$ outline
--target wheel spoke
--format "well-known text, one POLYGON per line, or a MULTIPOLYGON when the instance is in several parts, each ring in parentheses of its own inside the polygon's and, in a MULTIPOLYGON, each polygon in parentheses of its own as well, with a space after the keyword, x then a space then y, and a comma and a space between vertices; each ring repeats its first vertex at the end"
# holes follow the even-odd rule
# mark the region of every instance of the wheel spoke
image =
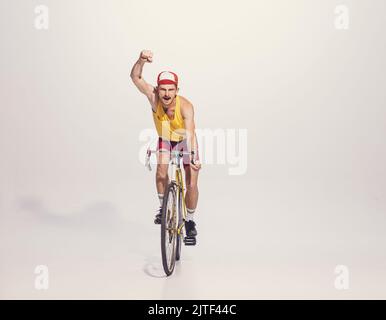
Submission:
POLYGON ((177 222, 176 214, 177 216, 176 207, 176 197, 174 189, 168 189, 170 190, 168 195, 166 207, 166 218, 164 224, 165 224, 164 229, 164 241, 166 269, 171 273, 174 266, 175 261, 176 247, 175 249, 176 243, 177 227, 176 220, 177 222))

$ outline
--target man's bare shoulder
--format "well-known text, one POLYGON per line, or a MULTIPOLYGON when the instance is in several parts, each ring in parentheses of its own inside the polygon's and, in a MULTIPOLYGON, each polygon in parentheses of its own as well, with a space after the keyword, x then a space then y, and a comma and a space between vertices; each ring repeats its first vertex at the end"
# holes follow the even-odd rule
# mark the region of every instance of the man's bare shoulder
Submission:
POLYGON ((181 105, 188 105, 193 106, 193 105, 187 98, 180 95, 179 94, 181 105))
POLYGON ((182 96, 178 96, 180 97, 181 109, 188 110, 186 111, 190 110, 194 110, 192 109, 194 108, 192 103, 186 98, 182 96))
POLYGON ((181 114, 184 119, 193 119, 194 115, 194 110, 193 105, 189 100, 185 98, 180 96, 181 108, 181 114))
POLYGON ((186 98, 181 96, 178 97, 180 97, 180 101, 181 115, 182 115, 184 119, 189 118, 193 118, 194 110, 193 104, 186 98))

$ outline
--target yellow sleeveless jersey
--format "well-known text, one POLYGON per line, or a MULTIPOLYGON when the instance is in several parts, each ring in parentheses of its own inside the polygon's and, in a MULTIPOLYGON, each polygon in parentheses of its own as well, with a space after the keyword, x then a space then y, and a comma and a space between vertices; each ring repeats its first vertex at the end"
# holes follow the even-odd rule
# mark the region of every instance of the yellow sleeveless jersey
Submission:
POLYGON ((156 112, 153 111, 153 118, 158 135, 162 138, 166 140, 179 142, 185 138, 185 128, 184 121, 182 117, 180 103, 180 98, 177 94, 176 99, 176 104, 174 116, 174 120, 170 120, 168 116, 164 111, 160 100, 157 105, 156 112))

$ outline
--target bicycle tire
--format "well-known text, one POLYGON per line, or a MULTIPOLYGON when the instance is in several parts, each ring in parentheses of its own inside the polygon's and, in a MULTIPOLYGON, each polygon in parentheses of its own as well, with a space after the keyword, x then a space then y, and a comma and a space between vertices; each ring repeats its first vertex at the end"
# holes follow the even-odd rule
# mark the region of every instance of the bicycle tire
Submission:
MULTIPOLYGON (((173 273, 175 265, 176 259, 176 232, 172 239, 172 251, 170 254, 170 258, 168 255, 168 249, 166 246, 167 240, 170 244, 170 232, 166 229, 170 228, 169 224, 169 220, 170 214, 174 215, 168 211, 168 207, 169 197, 174 196, 173 205, 175 208, 176 196, 177 194, 176 189, 177 189, 174 183, 169 183, 163 202, 162 210, 161 227, 161 248, 162 262, 164 270, 167 276, 169 276, 173 273), (168 257, 170 259, 168 262, 168 257)), ((175 223, 177 222, 178 217, 174 217, 175 224, 170 227, 176 229, 175 223)), ((172 218, 172 224, 173 222, 173 216, 172 218)))
MULTIPOLYGON (((179 202, 178 209, 178 226, 180 226, 183 222, 183 216, 182 209, 183 211, 182 204, 182 192, 183 191, 179 190, 179 198, 178 204, 179 202)), ((177 235, 176 255, 176 261, 179 261, 181 257, 182 238, 183 236, 182 230, 181 229, 181 234, 177 235)))

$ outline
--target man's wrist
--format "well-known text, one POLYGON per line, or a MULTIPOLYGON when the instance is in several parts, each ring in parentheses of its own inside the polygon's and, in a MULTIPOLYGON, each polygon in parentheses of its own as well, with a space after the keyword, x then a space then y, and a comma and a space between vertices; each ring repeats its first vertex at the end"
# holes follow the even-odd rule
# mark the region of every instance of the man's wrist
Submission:
POLYGON ((139 65, 144 66, 146 62, 146 59, 144 59, 140 57, 137 62, 139 65))
POLYGON ((197 160, 197 151, 193 150, 191 152, 191 161, 194 162, 197 160))

